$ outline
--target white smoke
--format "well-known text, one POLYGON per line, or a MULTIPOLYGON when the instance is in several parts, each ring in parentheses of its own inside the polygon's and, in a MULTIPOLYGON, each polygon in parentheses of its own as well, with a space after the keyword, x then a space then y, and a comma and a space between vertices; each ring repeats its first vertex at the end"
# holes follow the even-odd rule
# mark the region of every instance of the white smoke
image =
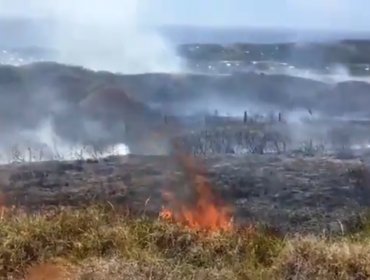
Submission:
POLYGON ((40 0, 0 0, 0 15, 41 19, 47 19, 52 25, 49 44, 58 51, 57 61, 63 63, 83 66, 91 69, 125 73, 162 72, 179 72, 182 66, 181 60, 176 54, 174 50, 159 34, 155 29, 145 25, 144 10, 147 1, 131 0, 56 0, 52 1, 40 0))
POLYGON ((36 129, 23 130, 3 135, 2 142, 0 146, 0 164, 5 164, 15 162, 35 162, 57 160, 77 160, 98 159, 110 156, 120 156, 129 154, 129 149, 124 143, 118 143, 102 147, 97 147, 93 145, 86 145, 69 142, 63 139, 56 134, 52 125, 52 121, 49 119, 40 124, 36 129))
POLYGON ((54 45, 58 50, 60 54, 59 60, 65 63, 82 65, 89 68, 116 72, 129 73, 158 72, 176 72, 180 70, 181 62, 174 52, 159 34, 152 29, 142 27, 140 23, 140 5, 138 0, 110 0, 106 1, 100 0, 83 0, 78 1, 68 0, 60 1, 50 7, 56 21, 56 32, 54 36, 54 45))
MULTIPOLYGON (((292 65, 286 64, 278 66, 272 63, 270 63, 274 66, 270 66, 270 69, 262 71, 261 72, 268 75, 284 75, 302 78, 309 79, 322 82, 328 84, 336 84, 341 82, 352 81, 360 81, 370 83, 370 79, 368 75, 353 75, 347 65, 339 64, 334 64, 326 67, 326 69, 318 70, 311 69, 307 68, 299 68, 292 65)), ((362 65, 363 69, 369 73, 370 73, 370 65, 362 65)))
MULTIPOLYGON (((146 6, 146 0, 52 0, 0 0, 0 17, 23 19, 49 24, 48 42, 43 42, 46 47, 51 47, 58 54, 55 60, 62 63, 82 66, 89 69, 123 73, 127 74, 151 72, 179 72, 182 68, 182 62, 170 44, 163 39, 157 30, 145 24, 144 10, 146 6)), ((2 139, 0 143, 0 163, 54 160, 69 160, 105 157, 111 155, 125 155, 129 153, 128 147, 122 143, 116 143, 109 146, 99 147, 75 143, 71 143, 56 134, 51 119, 45 119, 37 128, 29 130, 10 128, 2 134, 2 139)), ((39 92, 40 104, 47 104, 51 115, 63 104, 51 93, 53 89, 45 95, 39 92)), ((86 127, 95 132, 97 128, 91 129, 92 123, 86 123, 86 127)), ((8 53, 3 51, 3 56, 8 53)), ((11 59, 11 64, 15 64, 11 59)))

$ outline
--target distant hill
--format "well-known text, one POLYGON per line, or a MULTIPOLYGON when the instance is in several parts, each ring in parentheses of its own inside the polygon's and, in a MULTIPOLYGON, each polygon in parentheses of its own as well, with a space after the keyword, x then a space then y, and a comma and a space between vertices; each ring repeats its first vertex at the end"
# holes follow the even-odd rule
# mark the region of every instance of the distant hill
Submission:
POLYGON ((316 42, 335 41, 347 39, 370 39, 370 32, 338 32, 318 30, 295 30, 283 29, 243 27, 237 28, 221 28, 209 27, 187 26, 164 26, 158 29, 171 42, 178 44, 187 44, 191 43, 206 44, 232 44, 241 42, 244 43, 254 43, 258 44, 275 43, 311 42, 316 42))

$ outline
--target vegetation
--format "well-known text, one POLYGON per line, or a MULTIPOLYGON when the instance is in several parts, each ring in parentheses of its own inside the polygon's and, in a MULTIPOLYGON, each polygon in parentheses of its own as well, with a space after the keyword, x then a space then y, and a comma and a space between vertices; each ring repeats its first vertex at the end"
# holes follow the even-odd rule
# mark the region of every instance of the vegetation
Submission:
POLYGON ((30 214, 17 210, 6 212, 0 220, 0 278, 22 277, 26 274, 26 279, 84 279, 306 279, 368 279, 370 275, 370 258, 369 227, 363 227, 361 234, 337 238, 319 237, 283 237, 261 228, 236 229, 230 232, 216 233, 196 232, 157 220, 145 218, 133 218, 112 207, 92 206, 85 209, 57 209, 30 214))

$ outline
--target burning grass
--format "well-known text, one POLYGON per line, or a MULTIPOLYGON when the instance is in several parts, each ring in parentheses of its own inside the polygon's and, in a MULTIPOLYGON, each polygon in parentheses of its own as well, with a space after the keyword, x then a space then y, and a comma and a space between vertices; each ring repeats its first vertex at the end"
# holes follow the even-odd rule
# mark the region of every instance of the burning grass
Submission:
POLYGON ((110 207, 92 206, 84 209, 61 209, 35 214, 27 214, 17 211, 7 212, 0 221, 0 278, 8 278, 28 274, 28 279, 42 279, 42 275, 47 275, 48 279, 227 279, 368 279, 370 275, 370 234, 362 233, 361 237, 344 237, 332 240, 315 237, 305 237, 283 238, 262 229, 250 228, 211 233, 187 228, 159 220, 129 217, 110 207))
POLYGON ((167 205, 163 207, 159 217, 166 221, 179 224, 191 229, 200 230, 204 230, 211 232, 229 231, 233 229, 232 209, 225 204, 215 193, 209 180, 203 175, 200 173, 204 173, 204 167, 192 157, 179 154, 176 157, 179 164, 183 169, 185 175, 186 174, 186 181, 189 183, 188 188, 192 194, 189 200, 183 197, 179 198, 175 191, 163 191, 163 198, 167 205))
POLYGON ((227 231, 232 230, 233 225, 232 221, 231 210, 227 207, 221 204, 217 204, 216 201, 215 196, 207 179, 199 175, 194 178, 195 199, 194 203, 185 203, 176 198, 176 195, 171 193, 164 193, 165 199, 170 206, 171 207, 164 207, 160 214, 161 218, 167 221, 174 222, 185 226, 191 229, 213 231, 211 232, 222 231, 227 231))

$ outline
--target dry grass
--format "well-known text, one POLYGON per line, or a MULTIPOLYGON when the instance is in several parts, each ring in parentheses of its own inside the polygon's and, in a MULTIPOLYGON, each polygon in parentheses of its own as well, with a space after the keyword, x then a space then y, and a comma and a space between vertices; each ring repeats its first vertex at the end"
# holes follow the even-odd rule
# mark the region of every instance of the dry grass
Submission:
POLYGON ((26 277, 26 279, 79 279, 83 280, 118 279, 203 279, 365 279, 370 278, 370 245, 367 233, 353 237, 344 237, 331 240, 315 237, 282 238, 262 230, 248 229, 227 233, 209 234, 202 232, 194 232, 158 221, 141 218, 131 218, 113 209, 96 206, 80 210, 62 209, 51 212, 36 214, 27 214, 18 212, 8 213, 0 221, 0 278, 9 279, 26 277))

